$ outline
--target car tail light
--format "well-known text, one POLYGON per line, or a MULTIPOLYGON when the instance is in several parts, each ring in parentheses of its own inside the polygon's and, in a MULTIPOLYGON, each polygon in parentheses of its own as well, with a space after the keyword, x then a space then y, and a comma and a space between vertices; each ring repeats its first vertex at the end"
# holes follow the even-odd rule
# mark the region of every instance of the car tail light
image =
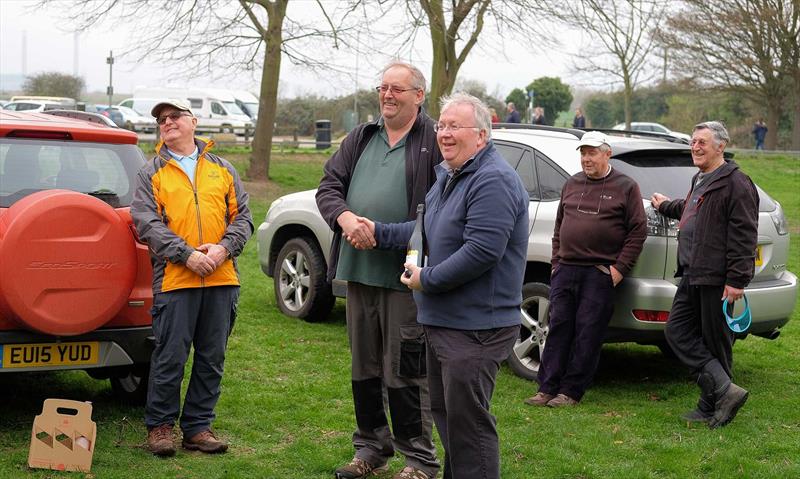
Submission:
POLYGON ((13 138, 41 139, 64 140, 73 140, 72 136, 69 132, 57 131, 24 130, 14 130, 5 136, 13 138))
POLYGON ((775 226, 776 230, 779 235, 786 235, 788 232, 788 224, 782 208, 780 204, 775 200, 776 207, 769 215, 775 226))
POLYGON ((651 206, 649 204, 645 209, 647 220, 647 225, 648 235, 653 236, 676 237, 678 232, 678 220, 668 218, 661 214, 651 206))
POLYGON ((668 319, 669 315, 669 311, 642 310, 633 310, 633 314, 636 319, 640 321, 647 322, 666 323, 668 319))

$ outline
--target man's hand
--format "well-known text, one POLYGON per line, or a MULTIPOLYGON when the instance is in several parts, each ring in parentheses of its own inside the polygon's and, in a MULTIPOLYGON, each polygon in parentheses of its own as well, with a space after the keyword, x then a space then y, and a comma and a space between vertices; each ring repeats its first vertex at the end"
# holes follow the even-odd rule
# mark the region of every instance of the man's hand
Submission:
POLYGON ((187 261, 186 265, 190 270, 203 277, 209 275, 216 269, 216 265, 212 259, 202 252, 198 250, 192 252, 187 261))
POLYGON ((654 192, 651 198, 651 205, 657 210, 658 210, 661 204, 665 201, 669 201, 671 199, 670 198, 664 195, 657 192, 654 192))
POLYGON ((614 266, 610 266, 609 268, 611 277, 612 278, 613 286, 615 287, 622 281, 623 277, 623 276, 614 266))
POLYGON ((368 243, 352 242, 351 243, 356 249, 360 249, 364 250, 373 248, 376 244, 376 240, 374 239, 375 233, 375 223, 371 220, 365 217, 357 216, 356 219, 360 224, 366 225, 369 231, 370 236, 372 239, 372 244, 368 243))
POLYGON ((725 300, 726 298, 730 304, 742 298, 744 294, 744 289, 735 288, 729 285, 725 285, 722 298, 720 299, 725 300))
POLYGON ((227 260, 229 253, 225 247, 221 245, 212 243, 208 243, 198 246, 197 250, 206 254, 214 263, 214 269, 218 268, 221 264, 227 260))
POLYGON ((342 236, 355 247, 359 249, 368 249, 374 247, 376 244, 373 233, 374 229, 374 224, 371 232, 368 223, 358 220, 359 217, 349 211, 345 211, 337 217, 337 222, 342 229, 342 236))
POLYGON ((421 283, 420 276, 421 268, 412 263, 405 263, 404 266, 406 270, 412 273, 410 277, 406 276, 405 272, 401 274, 400 279, 402 283, 406 285, 409 289, 421 291, 423 290, 421 283))

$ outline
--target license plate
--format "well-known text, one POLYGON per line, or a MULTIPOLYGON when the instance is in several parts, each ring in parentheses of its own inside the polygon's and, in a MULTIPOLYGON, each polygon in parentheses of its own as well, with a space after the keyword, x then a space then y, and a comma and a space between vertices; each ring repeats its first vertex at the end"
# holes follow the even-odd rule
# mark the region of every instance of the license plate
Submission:
POLYGON ((757 246, 756 254, 755 259, 755 266, 762 266, 763 264, 762 250, 762 246, 757 246))
POLYGON ((72 342, 68 343, 46 343, 24 344, 8 344, 0 346, 0 354, 3 368, 29 368, 59 366, 73 366, 94 365, 98 363, 99 353, 99 342, 72 342))

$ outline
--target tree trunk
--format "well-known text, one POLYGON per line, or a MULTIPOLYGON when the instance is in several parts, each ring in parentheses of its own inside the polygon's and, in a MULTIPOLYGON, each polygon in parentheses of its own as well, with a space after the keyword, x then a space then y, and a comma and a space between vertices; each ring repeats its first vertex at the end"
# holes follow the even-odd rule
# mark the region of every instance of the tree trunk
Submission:
POLYGON ((777 149, 778 129, 778 124, 782 111, 780 98, 770 98, 767 102, 767 112, 766 124, 768 129, 765 141, 765 148, 768 150, 773 150, 777 149))
POLYGON ((626 130, 631 130, 632 114, 632 102, 633 86, 629 76, 626 71, 624 74, 624 105, 625 127, 626 130))
POLYGON ((265 180, 269 178, 269 168, 277 104, 277 94, 281 60, 282 26, 286 11, 288 0, 278 0, 274 2, 266 2, 268 14, 268 23, 266 33, 264 59, 262 70, 258 117, 247 175, 249 180, 265 180))

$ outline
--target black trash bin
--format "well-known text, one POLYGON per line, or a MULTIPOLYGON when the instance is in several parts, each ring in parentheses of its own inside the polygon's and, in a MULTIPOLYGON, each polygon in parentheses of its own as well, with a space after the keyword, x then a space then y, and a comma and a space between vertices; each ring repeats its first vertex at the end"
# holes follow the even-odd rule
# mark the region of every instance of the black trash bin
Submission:
POLYGON ((315 122, 315 129, 316 149, 326 149, 331 147, 331 120, 322 119, 315 122))

